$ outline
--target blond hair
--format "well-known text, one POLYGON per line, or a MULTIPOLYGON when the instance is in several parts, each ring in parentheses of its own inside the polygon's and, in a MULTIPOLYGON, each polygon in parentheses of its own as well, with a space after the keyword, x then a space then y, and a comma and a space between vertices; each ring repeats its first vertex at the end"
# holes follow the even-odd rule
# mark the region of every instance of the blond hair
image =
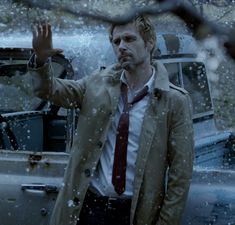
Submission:
MULTIPOLYGON (((151 57, 155 48, 156 42, 156 34, 155 29, 153 24, 148 17, 144 16, 138 16, 131 22, 133 22, 140 35, 144 41, 145 43, 151 41, 153 41, 154 45, 150 53, 151 53, 151 57)), ((119 26, 116 24, 112 24, 109 30, 109 36, 110 42, 112 42, 113 36, 113 31, 116 26, 119 26)))

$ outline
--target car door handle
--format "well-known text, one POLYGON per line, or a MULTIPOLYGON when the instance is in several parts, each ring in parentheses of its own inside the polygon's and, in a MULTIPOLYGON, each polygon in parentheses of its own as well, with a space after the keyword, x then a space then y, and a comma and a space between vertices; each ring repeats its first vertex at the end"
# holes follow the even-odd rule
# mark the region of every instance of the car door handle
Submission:
POLYGON ((31 183, 33 184, 22 184, 21 186, 21 190, 25 191, 26 190, 32 190, 45 191, 47 193, 58 193, 59 191, 59 187, 55 185, 45 184, 35 184, 31 183))

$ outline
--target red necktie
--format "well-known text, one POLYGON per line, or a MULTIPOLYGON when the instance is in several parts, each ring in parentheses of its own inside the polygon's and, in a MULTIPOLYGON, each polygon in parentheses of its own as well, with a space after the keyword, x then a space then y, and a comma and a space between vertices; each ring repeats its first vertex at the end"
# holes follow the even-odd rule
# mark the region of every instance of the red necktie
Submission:
POLYGON ((127 160, 127 151, 128 141, 129 119, 129 111, 132 106, 143 98, 148 94, 148 86, 145 86, 134 98, 132 102, 128 103, 128 98, 127 93, 128 89, 126 84, 122 83, 121 88, 121 94, 123 101, 124 104, 123 111, 120 117, 117 130, 115 149, 114 158, 113 168, 112 179, 112 183, 114 186, 115 191, 120 195, 125 191, 126 174, 127 160))

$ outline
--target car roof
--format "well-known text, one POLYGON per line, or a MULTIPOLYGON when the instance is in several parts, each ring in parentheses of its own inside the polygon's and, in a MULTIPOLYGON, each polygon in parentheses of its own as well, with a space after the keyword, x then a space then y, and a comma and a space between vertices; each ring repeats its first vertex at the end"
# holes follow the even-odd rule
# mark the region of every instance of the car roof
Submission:
MULTIPOLYGON (((65 57, 69 59, 75 71, 75 78, 77 79, 89 74, 93 71, 100 67, 107 66, 116 62, 116 58, 111 46, 107 30, 101 29, 97 29, 93 30, 89 29, 82 29, 80 33, 79 32, 67 34, 55 33, 53 35, 53 42, 54 48, 59 48, 63 49, 65 57)), ((154 54, 154 58, 159 59, 174 58, 185 57, 196 58, 197 45, 192 36, 184 34, 168 33, 157 33, 157 37, 156 48, 154 54)), ((32 44, 32 33, 17 33, 7 36, 2 36, 1 39, 0 47, 9 48, 31 48, 32 44)))

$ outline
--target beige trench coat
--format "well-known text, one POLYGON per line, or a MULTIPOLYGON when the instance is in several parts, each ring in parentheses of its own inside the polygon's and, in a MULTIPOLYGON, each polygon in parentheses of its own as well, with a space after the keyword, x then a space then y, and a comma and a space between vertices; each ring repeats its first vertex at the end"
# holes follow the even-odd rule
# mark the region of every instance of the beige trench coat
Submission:
MULTIPOLYGON (((169 83, 167 73, 165 68, 160 62, 155 62, 156 75, 154 90, 150 95, 150 101, 144 117, 143 125, 141 133, 134 182, 134 194, 132 200, 130 225, 176 225, 180 224, 180 219, 186 200, 192 174, 193 154, 193 135, 190 100, 188 93, 184 90, 177 87, 169 83), (168 173, 167 180, 164 176, 168 173)), ((86 192, 102 152, 108 129, 117 106, 120 94, 120 79, 121 69, 116 65, 97 72, 78 81, 64 80, 56 79, 52 77, 53 72, 48 64, 38 69, 30 69, 34 90, 37 96, 45 99, 49 99, 58 105, 68 108, 78 107, 81 109, 77 126, 79 132, 74 134, 74 140, 68 165, 65 174, 64 181, 64 185, 59 194, 51 218, 50 225, 76 225, 86 192)))

